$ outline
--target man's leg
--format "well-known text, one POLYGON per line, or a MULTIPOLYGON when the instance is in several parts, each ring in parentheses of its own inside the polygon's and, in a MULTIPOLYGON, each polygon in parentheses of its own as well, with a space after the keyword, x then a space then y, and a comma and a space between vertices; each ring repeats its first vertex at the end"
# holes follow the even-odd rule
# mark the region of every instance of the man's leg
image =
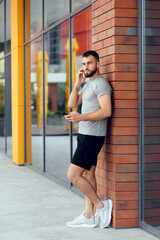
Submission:
MULTIPOLYGON (((96 181, 95 172, 96 167, 94 166, 93 165, 89 171, 87 170, 86 169, 83 173, 83 177, 84 177, 89 181, 93 188, 94 188, 95 192, 97 192, 97 185, 96 181)), ((85 209, 84 213, 85 217, 89 219, 94 215, 96 210, 95 210, 93 202, 85 195, 85 209)))
POLYGON ((68 176, 69 180, 83 192, 90 200, 93 204, 95 209, 99 209, 104 207, 104 205, 103 203, 97 194, 94 188, 90 182, 83 176, 85 169, 82 168, 78 166, 71 163, 68 170, 68 176))

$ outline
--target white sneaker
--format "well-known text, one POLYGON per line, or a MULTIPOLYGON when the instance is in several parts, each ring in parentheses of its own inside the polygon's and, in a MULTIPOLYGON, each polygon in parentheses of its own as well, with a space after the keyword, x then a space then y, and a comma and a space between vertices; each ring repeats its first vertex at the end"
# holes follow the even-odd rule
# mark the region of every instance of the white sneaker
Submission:
POLYGON ((93 216, 89 219, 84 216, 84 213, 81 214, 81 215, 77 217, 72 221, 66 223, 67 226, 70 227, 74 228, 78 227, 89 228, 93 228, 97 226, 95 222, 95 216, 93 216))
POLYGON ((99 219, 99 222, 100 228, 104 228, 108 226, 110 224, 112 213, 112 200, 108 199, 110 200, 105 200, 103 201, 104 207, 101 209, 97 209, 96 212, 96 219, 100 218, 99 219))

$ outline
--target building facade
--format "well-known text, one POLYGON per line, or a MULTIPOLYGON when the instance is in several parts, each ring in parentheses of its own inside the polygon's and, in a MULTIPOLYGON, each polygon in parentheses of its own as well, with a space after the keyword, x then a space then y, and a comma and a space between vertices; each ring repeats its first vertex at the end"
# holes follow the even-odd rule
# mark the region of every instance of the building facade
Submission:
MULTIPOLYGON (((131 227, 141 227, 149 231, 156 236, 160 236, 160 82, 159 78, 160 52, 160 2, 155 0, 130 0, 126 1, 116 0, 64 0, 60 1, 42 0, 2 0, 0 4, 0 11, 1 15, 0 28, 2 33, 0 39, 0 151, 8 154, 17 165, 26 165, 62 184, 74 191, 79 192, 67 179, 67 169, 76 146, 76 138, 78 126, 73 124, 68 125, 63 116, 64 112, 68 112, 67 99, 74 83, 77 70, 81 67, 81 57, 84 52, 90 49, 96 50, 100 56, 100 74, 108 79, 113 89, 112 100, 112 115, 109 120, 105 143, 99 155, 98 164, 96 172, 98 187, 98 192, 102 198, 110 197, 113 201, 113 209, 112 226, 116 228, 131 227)), ((73 110, 80 111, 80 107, 73 110)))

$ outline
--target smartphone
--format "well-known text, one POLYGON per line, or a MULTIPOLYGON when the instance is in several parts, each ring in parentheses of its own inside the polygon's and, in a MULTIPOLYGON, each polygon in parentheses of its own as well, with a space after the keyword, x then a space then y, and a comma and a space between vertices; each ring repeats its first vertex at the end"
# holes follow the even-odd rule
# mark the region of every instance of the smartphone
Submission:
POLYGON ((61 111, 61 116, 68 115, 64 110, 62 113, 61 111))

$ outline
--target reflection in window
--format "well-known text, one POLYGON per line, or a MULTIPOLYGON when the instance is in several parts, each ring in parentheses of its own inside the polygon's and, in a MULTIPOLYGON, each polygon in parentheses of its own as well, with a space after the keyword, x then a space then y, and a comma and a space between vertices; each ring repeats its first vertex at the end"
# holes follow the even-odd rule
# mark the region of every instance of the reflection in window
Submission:
POLYGON ((90 1, 86 0, 72 0, 72 11, 80 7, 84 4, 90 1))
POLYGON ((9 52, 11 49, 11 0, 6 0, 6 52, 9 52))
POLYGON ((34 37, 39 34, 42 30, 42 0, 27 0, 29 1, 25 1, 25 35, 26 41, 34 37))
POLYGON ((159 18, 160 12, 160 6, 159 1, 155 2, 150 0, 151 1, 146 1, 145 24, 145 61, 144 98, 144 143, 145 141, 144 150, 144 219, 147 223, 152 225, 156 227, 160 227, 160 162, 160 69, 160 22, 159 18))
POLYGON ((4 1, 0 1, 0 28, 1 32, 0 37, 0 57, 1 59, 4 55, 4 1))
POLYGON ((5 116, 5 80, 4 76, 5 78, 4 69, 4 59, 0 61, 0 152, 4 152, 5 150, 5 139, 4 135, 5 136, 4 132, 5 116))
POLYGON ((69 163, 69 153, 70 149, 69 132, 69 128, 67 128, 67 122, 63 115, 66 110, 67 100, 66 90, 67 84, 67 78, 69 75, 69 45, 67 44, 69 39, 69 23, 68 21, 63 24, 53 29, 45 35, 45 53, 48 57, 48 63, 45 70, 46 70, 45 81, 48 87, 48 98, 47 113, 46 130, 45 128, 46 136, 46 171, 53 176, 62 181, 67 183, 68 181, 66 174, 69 163))
POLYGON ((26 117, 27 115, 26 125, 27 143, 30 143, 31 138, 31 149, 29 148, 29 144, 27 144, 27 160, 30 164, 32 161, 32 165, 42 171, 43 167, 43 111, 43 62, 42 41, 42 37, 35 39, 31 44, 26 45, 26 117))
MULTIPOLYGON (((73 69, 72 70, 72 83, 74 86, 76 76, 76 72, 82 67, 82 54, 87 51, 92 49, 92 7, 90 7, 85 10, 81 12, 73 17, 73 27, 72 25, 73 31, 73 40, 72 44, 73 50, 72 48, 73 57, 73 61, 72 65, 73 69)), ((74 124, 73 125, 73 153, 75 150, 77 142, 76 139, 76 135, 78 130, 78 126, 74 124)), ((74 111, 80 111, 80 105, 78 108, 74 109, 74 111)))
POLYGON ((67 14, 69 13, 69 0, 45 0, 45 14, 44 12, 45 18, 45 27, 47 27, 53 24, 58 20, 63 17, 67 14))

